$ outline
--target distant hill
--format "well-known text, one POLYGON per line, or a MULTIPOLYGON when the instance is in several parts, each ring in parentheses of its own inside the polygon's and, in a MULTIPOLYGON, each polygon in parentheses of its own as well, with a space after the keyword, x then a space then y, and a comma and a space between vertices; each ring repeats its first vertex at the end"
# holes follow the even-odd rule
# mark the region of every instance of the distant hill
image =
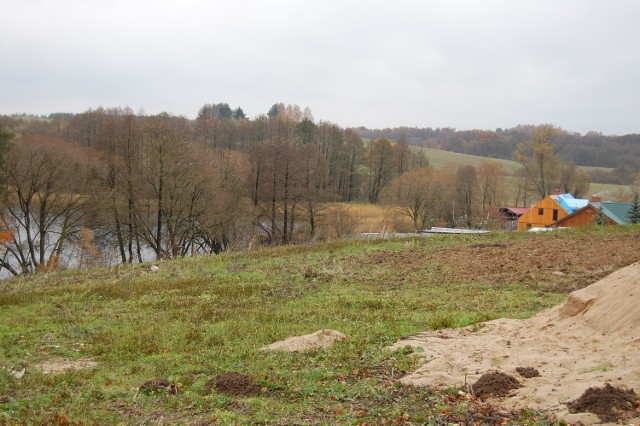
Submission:
MULTIPOLYGON (((401 127, 389 129, 368 129, 361 127, 354 130, 362 137, 370 139, 385 137, 397 141, 405 140, 409 145, 418 146, 452 153, 467 154, 483 158, 492 158, 504 160, 510 160, 517 145, 530 139, 535 126, 518 126, 512 129, 482 130, 468 130, 460 131, 449 128, 438 129, 401 127)), ((593 181, 622 184, 629 184, 640 169, 640 135, 608 136, 595 132, 590 132, 584 135, 563 131, 552 141, 556 146, 556 151, 563 161, 572 162, 589 171, 593 181)), ((430 150, 435 165, 438 161, 439 153, 430 150)), ((508 169, 508 163, 502 163, 508 169)))

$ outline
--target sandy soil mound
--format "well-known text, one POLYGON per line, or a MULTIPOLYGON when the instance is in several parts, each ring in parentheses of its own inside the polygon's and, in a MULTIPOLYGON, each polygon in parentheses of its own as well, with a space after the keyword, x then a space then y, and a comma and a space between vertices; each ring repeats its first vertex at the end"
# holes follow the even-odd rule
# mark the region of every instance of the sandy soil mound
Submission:
POLYGON ((299 336, 293 336, 281 341, 279 341, 263 347, 262 350, 281 350, 291 352, 298 352, 318 348, 326 348, 331 346, 336 342, 344 339, 347 337, 338 331, 329 329, 323 329, 311 334, 299 336))
POLYGON ((90 359, 85 359, 71 360, 60 358, 48 360, 36 365, 35 368, 41 370, 45 373, 50 373, 54 374, 61 373, 71 370, 79 370, 92 368, 98 365, 98 363, 90 359))
MULTIPOLYGON (((589 388, 602 387, 609 383, 619 388, 640 389, 640 279, 640 263, 635 263, 614 273, 594 284, 572 293, 566 302, 526 320, 501 319, 462 329, 449 329, 415 335, 396 343, 394 349, 409 345, 423 349, 422 354, 428 362, 416 371, 402 379, 403 383, 434 387, 469 385, 477 381, 482 375, 491 371, 499 371, 518 377, 517 369, 536 369, 540 377, 519 377, 521 387, 510 392, 501 402, 508 409, 531 408, 545 410, 568 421, 589 424, 603 422, 596 415, 587 413, 570 414, 567 404, 579 398, 589 388)), ((640 418, 627 420, 637 424, 640 418)))

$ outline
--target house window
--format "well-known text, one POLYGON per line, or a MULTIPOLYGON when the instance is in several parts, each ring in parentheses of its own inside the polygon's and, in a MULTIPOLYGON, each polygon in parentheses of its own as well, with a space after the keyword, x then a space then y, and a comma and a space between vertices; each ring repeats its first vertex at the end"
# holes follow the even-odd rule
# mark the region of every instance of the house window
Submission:
POLYGON ((527 230, 531 229, 532 225, 531 224, 527 224, 526 226, 527 230))
POLYGON ((558 211, 557 209, 553 209, 553 221, 557 221, 558 219, 558 211))
POLYGON ((542 208, 538 208, 538 215, 543 215, 544 213, 544 209, 542 208))

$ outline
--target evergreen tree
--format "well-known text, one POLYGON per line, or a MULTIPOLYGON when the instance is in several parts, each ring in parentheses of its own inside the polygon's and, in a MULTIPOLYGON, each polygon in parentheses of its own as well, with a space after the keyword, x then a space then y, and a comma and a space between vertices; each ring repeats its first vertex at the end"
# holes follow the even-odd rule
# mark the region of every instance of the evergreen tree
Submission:
POLYGON ((233 111, 233 119, 239 120, 246 119, 246 116, 244 112, 240 106, 233 111))
POLYGON ((605 216, 603 208, 602 204, 601 204, 595 217, 595 221, 597 225, 605 225, 607 221, 606 214, 605 216))
POLYGON ((228 104, 229 103, 219 103, 214 107, 215 109, 215 118, 222 119, 220 120, 231 119, 233 116, 233 111, 228 104))
POLYGON ((282 103, 278 104, 279 103, 276 103, 272 105, 267 114, 269 118, 275 118, 281 113, 284 106, 282 103))
POLYGON ((636 224, 640 223, 640 197, 637 191, 634 194, 632 206, 628 212, 627 217, 629 221, 629 223, 636 224))

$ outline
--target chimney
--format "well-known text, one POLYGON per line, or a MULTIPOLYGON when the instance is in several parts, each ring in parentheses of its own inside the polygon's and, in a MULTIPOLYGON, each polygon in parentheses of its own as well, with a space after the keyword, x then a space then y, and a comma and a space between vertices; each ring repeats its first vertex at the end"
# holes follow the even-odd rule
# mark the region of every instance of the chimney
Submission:
POLYGON ((594 203, 598 203, 602 201, 602 199, 601 197, 597 195, 593 195, 591 199, 591 202, 594 203))
POLYGON ((560 195, 562 192, 560 188, 554 188, 552 192, 552 195, 560 195))

